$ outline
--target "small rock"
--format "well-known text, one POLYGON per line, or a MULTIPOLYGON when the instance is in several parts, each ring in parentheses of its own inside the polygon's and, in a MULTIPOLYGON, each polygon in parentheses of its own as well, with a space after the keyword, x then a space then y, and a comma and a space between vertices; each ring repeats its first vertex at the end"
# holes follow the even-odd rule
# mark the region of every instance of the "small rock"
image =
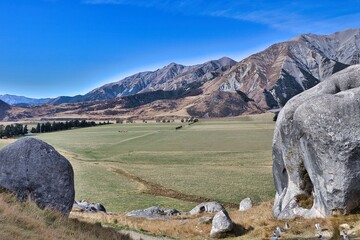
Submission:
POLYGON ((102 212, 106 213, 106 209, 105 208, 102 204, 98 203, 90 203, 84 200, 78 201, 80 202, 75 201, 73 205, 72 211, 90 212, 96 213, 97 212, 102 212))
POLYGON ((190 211, 191 216, 192 215, 201 213, 206 212, 212 213, 221 211, 226 209, 219 203, 217 202, 205 202, 198 205, 190 211))
POLYGON ((239 207, 239 211, 245 211, 251 208, 252 208, 252 202, 250 198, 247 198, 243 199, 240 203, 239 207))
POLYGON ((343 240, 350 240, 349 236, 348 235, 344 230, 342 234, 343 240))
POLYGON ((339 225, 339 228, 346 230, 350 230, 351 228, 349 224, 344 223, 344 224, 339 225))
POLYGON ((285 222, 284 229, 290 229, 290 226, 288 222, 285 222))
POLYGON ((221 237, 225 234, 229 232, 233 229, 233 223, 228 214, 226 210, 224 209, 215 214, 214 218, 213 218, 211 231, 210 233, 210 237, 217 238, 221 237))
POLYGON ((275 230, 272 235, 272 236, 271 240, 279 240, 279 238, 276 233, 275 230))

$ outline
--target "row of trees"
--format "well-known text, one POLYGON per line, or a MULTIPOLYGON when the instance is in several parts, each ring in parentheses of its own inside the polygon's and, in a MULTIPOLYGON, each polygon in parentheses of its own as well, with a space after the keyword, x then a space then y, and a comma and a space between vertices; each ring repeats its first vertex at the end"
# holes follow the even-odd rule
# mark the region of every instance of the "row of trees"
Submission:
POLYGON ((10 124, 12 125, 3 126, 5 125, 0 125, 0 138, 9 138, 11 137, 24 135, 28 133, 28 130, 27 125, 17 124, 10 124))
MULTIPOLYGON (((96 126, 103 125, 111 124, 109 121, 105 122, 106 121, 97 123, 93 121, 89 122, 85 120, 80 121, 78 120, 70 120, 72 121, 61 122, 57 122, 49 123, 51 122, 42 123, 38 123, 36 127, 31 128, 31 133, 41 133, 59 131, 63 130, 67 130, 75 128, 80 128, 96 126)), ((8 138, 18 136, 26 135, 28 132, 28 127, 27 125, 19 124, 13 124, 9 125, 0 125, 0 138, 8 138)))
POLYGON ((38 123, 35 129, 35 127, 31 128, 31 133, 41 133, 52 132, 56 131, 69 130, 75 128, 82 128, 96 126, 101 125, 112 124, 108 121, 106 122, 104 121, 103 123, 101 122, 97 124, 97 123, 93 121, 89 122, 85 120, 80 121, 78 120, 70 120, 72 121, 61 122, 57 122, 49 123, 51 122, 42 123, 38 123))

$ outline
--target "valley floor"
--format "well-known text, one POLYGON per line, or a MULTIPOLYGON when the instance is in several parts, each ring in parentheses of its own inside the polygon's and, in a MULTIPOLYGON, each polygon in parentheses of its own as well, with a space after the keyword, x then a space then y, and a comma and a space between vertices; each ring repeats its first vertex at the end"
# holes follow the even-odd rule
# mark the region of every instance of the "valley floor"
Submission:
MULTIPOLYGON (((169 224, 155 221, 136 220, 123 217, 126 212, 137 209, 142 209, 152 206, 160 206, 164 208, 175 208, 181 211, 188 211, 200 202, 211 200, 220 202, 227 208, 234 222, 238 224, 233 236, 242 239, 268 239, 278 224, 282 226, 284 222, 274 221, 271 215, 271 201, 275 194, 272 176, 271 144, 274 125, 271 114, 244 116, 232 118, 201 120, 195 124, 183 123, 178 120, 172 123, 157 123, 149 121, 148 123, 116 124, 65 131, 34 135, 34 137, 41 139, 53 146, 71 162, 75 173, 76 200, 85 199, 90 202, 101 202, 112 215, 104 215, 72 214, 77 218, 83 218, 89 221, 100 221, 115 227, 126 227, 158 235, 163 235, 179 238, 203 238, 208 236, 211 225, 198 223, 196 219, 176 219, 169 224), (237 212, 239 201, 249 196, 257 206, 247 212, 237 212)), ((295 237, 299 232, 306 239, 314 236, 312 220, 304 225, 300 219, 290 223, 294 226, 288 234, 289 238, 295 237)), ((0 148, 15 140, 0 140, 0 148)), ((328 220, 321 220, 321 224, 328 224, 328 220)))

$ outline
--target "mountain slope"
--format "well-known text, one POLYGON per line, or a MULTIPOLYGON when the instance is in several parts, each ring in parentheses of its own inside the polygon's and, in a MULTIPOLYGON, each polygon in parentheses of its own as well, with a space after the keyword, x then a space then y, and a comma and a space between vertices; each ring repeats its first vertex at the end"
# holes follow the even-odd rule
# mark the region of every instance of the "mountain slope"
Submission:
POLYGON ((66 97, 61 97, 52 100, 51 104, 69 103, 57 107, 51 106, 38 107, 27 111, 17 111, 13 116, 17 118, 28 116, 74 116, 78 115, 85 116, 147 117, 164 116, 186 116, 190 115, 200 117, 223 117, 244 114, 260 113, 283 106, 290 98, 314 86, 333 74, 352 65, 360 62, 360 29, 349 29, 329 35, 304 34, 285 42, 278 43, 237 63, 229 58, 224 58, 193 66, 185 66, 173 63, 157 71, 139 73, 114 83, 107 84, 90 92, 84 96, 66 97))
POLYGON ((49 100, 49 98, 37 99, 20 96, 6 94, 4 95, 0 95, 0 100, 1 100, 11 105, 25 104, 32 105, 39 105, 44 103, 49 100))
POLYGON ((5 101, 0 100, 0 120, 3 120, 7 115, 9 109, 10 111, 11 107, 11 106, 4 102, 5 101))
POLYGON ((220 59, 207 62, 202 64, 191 66, 186 66, 174 63, 169 64, 163 68, 153 71, 141 72, 116 82, 107 84, 91 91, 83 96, 67 97, 60 97, 47 102, 50 104, 57 104, 75 102, 79 102, 111 99, 117 97, 127 96, 147 92, 160 90, 167 91, 171 91, 181 89, 186 89, 192 86, 193 82, 200 85, 217 77, 237 63, 233 60, 225 57, 220 59))
POLYGON ((253 100, 262 109, 281 107, 292 97, 303 91, 312 87, 329 76, 353 64, 359 63, 360 55, 360 29, 350 29, 329 35, 304 34, 294 38, 289 41, 275 44, 263 51, 253 55, 243 60, 233 67, 231 71, 224 75, 220 90, 224 92, 232 92, 236 90, 240 90, 253 100))

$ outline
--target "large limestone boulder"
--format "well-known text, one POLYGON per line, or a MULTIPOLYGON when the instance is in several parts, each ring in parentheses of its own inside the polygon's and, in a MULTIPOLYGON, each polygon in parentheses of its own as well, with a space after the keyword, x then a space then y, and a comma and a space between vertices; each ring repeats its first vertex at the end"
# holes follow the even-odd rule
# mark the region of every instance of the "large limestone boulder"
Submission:
POLYGON ((74 190, 74 175, 72 167, 68 160, 61 155, 51 146, 40 140, 32 138, 23 138, 3 148, 0 152, 0 186, 15 193, 18 199, 23 201, 29 198, 35 202, 38 207, 52 209, 60 212, 65 216, 69 215, 74 202, 75 191, 74 190))
POLYGON ((323 217, 334 214, 342 214, 349 213, 360 206, 360 65, 355 65, 337 73, 323 82, 291 99, 284 107, 279 114, 274 133, 273 146, 273 173, 276 190, 276 195, 273 210, 274 216, 280 218, 292 218, 297 215, 307 217, 323 217), (313 200, 308 208, 301 207, 300 199, 306 197, 313 200))
POLYGON ((212 227, 210 233, 210 237, 214 238, 218 238, 223 237, 226 233, 230 232, 233 228, 233 223, 226 210, 222 210, 215 214, 215 215, 212 222, 212 227))

